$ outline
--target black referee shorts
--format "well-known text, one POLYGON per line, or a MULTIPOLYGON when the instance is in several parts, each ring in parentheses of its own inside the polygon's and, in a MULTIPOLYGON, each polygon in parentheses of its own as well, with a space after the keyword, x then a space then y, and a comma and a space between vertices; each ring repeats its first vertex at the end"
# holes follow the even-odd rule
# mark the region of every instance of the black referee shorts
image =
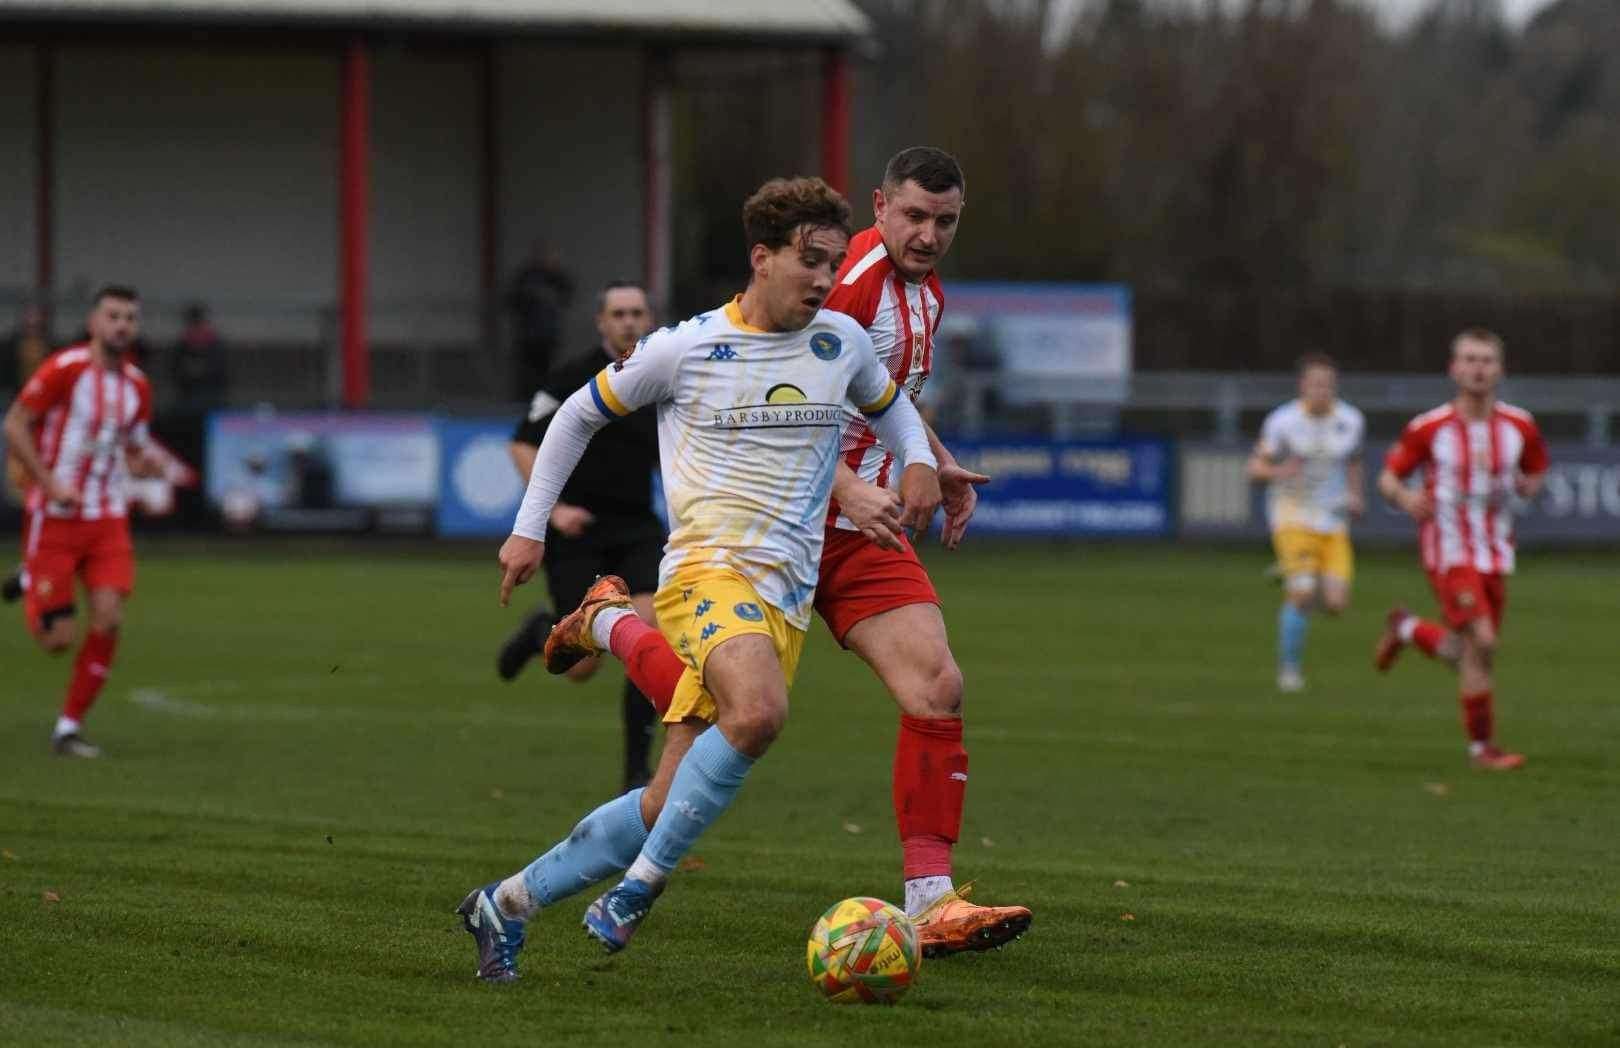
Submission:
POLYGON ((559 618, 577 607, 591 584, 600 575, 613 574, 623 577, 632 593, 651 593, 657 590, 660 564, 667 535, 663 522, 651 515, 634 517, 598 515, 594 523, 579 538, 569 538, 548 527, 544 567, 556 612, 559 618))

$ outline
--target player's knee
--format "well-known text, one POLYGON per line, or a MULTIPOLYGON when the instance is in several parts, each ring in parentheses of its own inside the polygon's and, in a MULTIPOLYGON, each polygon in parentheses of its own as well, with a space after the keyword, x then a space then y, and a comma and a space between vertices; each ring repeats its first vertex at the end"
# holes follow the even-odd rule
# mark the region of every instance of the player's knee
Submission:
POLYGON ((1302 612, 1310 612, 1316 604, 1317 588, 1315 576, 1292 576, 1287 583, 1285 600, 1302 612))
POLYGON ((762 754, 778 737, 786 725, 788 709, 786 700, 767 693, 761 692, 738 704, 723 719, 723 728, 726 736, 736 748, 751 756, 762 754))
POLYGON ((938 718, 960 717, 962 713, 964 685, 963 677, 954 660, 947 657, 945 661, 929 678, 925 686, 921 689, 918 716, 938 718))
POLYGON ((1331 615, 1340 615, 1348 609, 1349 603, 1349 593, 1328 591, 1323 594, 1321 605, 1322 610, 1331 615))
POLYGON ((71 624, 64 628, 39 634, 38 639, 39 647, 46 653, 55 655, 64 653, 72 649, 76 641, 76 633, 71 624))

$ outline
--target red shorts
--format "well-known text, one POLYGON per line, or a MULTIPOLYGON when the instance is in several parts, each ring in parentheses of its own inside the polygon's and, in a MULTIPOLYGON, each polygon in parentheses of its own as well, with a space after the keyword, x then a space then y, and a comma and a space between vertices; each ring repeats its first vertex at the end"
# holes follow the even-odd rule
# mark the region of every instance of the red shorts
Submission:
POLYGON ((1492 573, 1481 573, 1471 566, 1455 566, 1443 572, 1430 571, 1430 581, 1441 607, 1446 624, 1454 629, 1460 629, 1472 621, 1488 614, 1494 627, 1500 629, 1506 603, 1506 580, 1503 575, 1492 573))
POLYGON ((904 549, 899 552, 883 549, 859 532, 830 527, 826 531, 814 606, 841 645, 849 630, 860 621, 886 611, 914 604, 940 604, 939 597, 911 544, 903 539, 904 549))
POLYGON ((75 597, 74 576, 81 578, 86 589, 115 589, 127 597, 133 590, 135 575, 134 550, 126 517, 85 521, 46 517, 28 531, 24 563, 28 580, 25 609, 29 630, 38 632, 45 616, 73 609, 75 597))

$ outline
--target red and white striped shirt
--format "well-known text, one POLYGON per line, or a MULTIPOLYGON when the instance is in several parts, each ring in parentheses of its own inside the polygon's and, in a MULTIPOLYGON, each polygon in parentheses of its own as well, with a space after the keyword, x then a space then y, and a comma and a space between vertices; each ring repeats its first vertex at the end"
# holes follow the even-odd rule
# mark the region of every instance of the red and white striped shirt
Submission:
POLYGON ((1544 472, 1549 466, 1548 448, 1531 414, 1519 408, 1497 402, 1487 420, 1466 419, 1451 403, 1414 418, 1386 456, 1386 467, 1402 480, 1423 465, 1425 487, 1433 499, 1434 515, 1419 528, 1424 569, 1433 572, 1467 565, 1482 573, 1511 574, 1515 565, 1515 540, 1511 502, 1517 474, 1532 475, 1544 472))
POLYGON ((110 370, 96 366, 89 346, 81 345, 61 350, 46 359, 26 384, 18 398, 37 418, 33 434, 44 465, 52 476, 69 484, 80 494, 81 504, 76 508, 48 502, 42 485, 35 485, 28 494, 28 509, 53 518, 95 520, 127 516, 128 474, 124 448, 146 445, 151 414, 151 388, 143 372, 128 362, 110 370))
MULTIPOLYGON (((916 399, 931 372, 936 332, 943 313, 943 292, 936 273, 931 272, 921 284, 908 282, 894 266, 878 230, 875 226, 853 236, 836 284, 822 308, 845 313, 863 326, 871 337, 879 358, 900 390, 916 399)), ((898 484, 893 454, 880 443, 864 417, 856 415, 842 435, 841 451, 846 464, 864 481, 886 488, 898 484)), ((828 524, 847 530, 857 530, 840 512, 835 499, 829 507, 828 524)))

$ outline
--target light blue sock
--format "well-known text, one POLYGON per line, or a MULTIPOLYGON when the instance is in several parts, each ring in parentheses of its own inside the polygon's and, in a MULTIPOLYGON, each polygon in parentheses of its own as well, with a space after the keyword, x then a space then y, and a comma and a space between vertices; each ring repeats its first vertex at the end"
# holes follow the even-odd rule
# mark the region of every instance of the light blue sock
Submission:
POLYGON ((583 818, 566 838, 530 864, 522 873, 524 885, 536 905, 548 906, 604 879, 619 873, 631 864, 647 839, 648 834, 641 817, 640 804, 643 789, 637 788, 601 806, 583 818))
POLYGON ((1284 602, 1279 613, 1278 624, 1278 639, 1279 665, 1298 669, 1301 665, 1309 622, 1308 615, 1290 602, 1284 602))
POLYGON ((699 736, 678 767, 663 809, 653 827, 632 870, 632 874, 650 873, 647 864, 667 876, 710 824, 726 810, 745 778, 754 761, 732 747, 715 725, 699 736))

